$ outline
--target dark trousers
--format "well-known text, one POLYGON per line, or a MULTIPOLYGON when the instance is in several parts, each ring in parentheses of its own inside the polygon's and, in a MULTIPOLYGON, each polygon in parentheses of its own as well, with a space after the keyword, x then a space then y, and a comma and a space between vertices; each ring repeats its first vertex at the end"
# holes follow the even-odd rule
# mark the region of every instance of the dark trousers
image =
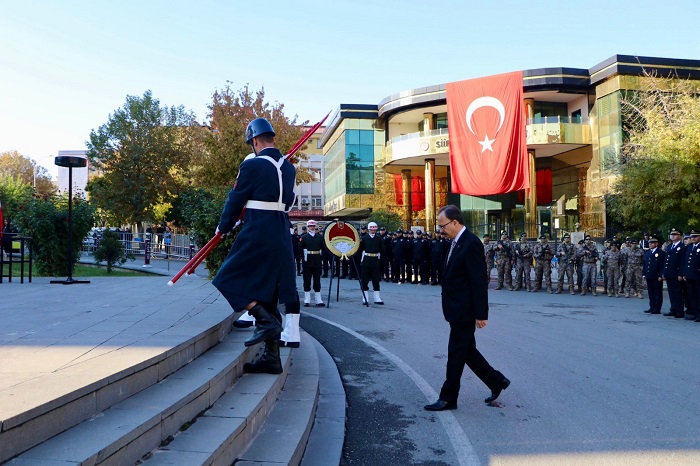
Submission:
POLYGON ((682 315, 684 311, 683 295, 681 287, 681 282, 679 282, 677 277, 673 277, 666 280, 670 303, 670 312, 674 314, 682 315))
POLYGON ((396 282, 405 280, 405 263, 402 257, 394 257, 392 264, 391 270, 392 276, 392 281, 396 282))
POLYGON ((303 288, 305 293, 311 291, 311 281, 313 277, 313 289, 316 293, 321 291, 321 284, 320 280, 321 274, 321 265, 313 266, 309 266, 308 263, 303 266, 303 288))
POLYGON ((413 281, 418 281, 420 275, 420 281, 423 282, 425 277, 424 276, 425 270, 424 272, 422 261, 421 259, 415 259, 414 257, 413 262, 413 281))
POLYGON ((441 257, 432 257, 431 278, 431 283, 440 283, 442 276, 442 270, 444 263, 441 257))
POLYGON ((444 401, 457 403, 461 377, 466 364, 474 374, 492 390, 501 388, 504 377, 500 372, 492 368, 476 347, 475 334, 475 322, 450 322, 450 333, 448 347, 448 357, 446 371, 446 379, 441 390, 439 398, 444 401))
POLYGON ((362 265, 361 270, 361 277, 362 289, 365 291, 369 291, 368 284, 371 279, 373 287, 373 291, 380 291, 380 271, 379 264, 371 266, 366 266, 362 265))
POLYGON ((297 270, 297 274, 300 274, 302 270, 303 255, 298 255, 295 257, 295 261, 297 270))
POLYGON ((661 310, 663 302, 663 283, 657 279, 646 279, 649 298, 649 307, 652 311, 657 312, 661 310))
POLYGON ((689 309, 691 314, 697 318, 700 314, 699 315, 700 299, 700 280, 686 280, 687 286, 687 292, 689 300, 689 309))
POLYGON ((341 276, 339 277, 344 278, 348 275, 348 271, 349 263, 347 259, 336 259, 335 272, 335 276, 341 276), (341 270, 342 268, 342 272, 341 274, 341 270))

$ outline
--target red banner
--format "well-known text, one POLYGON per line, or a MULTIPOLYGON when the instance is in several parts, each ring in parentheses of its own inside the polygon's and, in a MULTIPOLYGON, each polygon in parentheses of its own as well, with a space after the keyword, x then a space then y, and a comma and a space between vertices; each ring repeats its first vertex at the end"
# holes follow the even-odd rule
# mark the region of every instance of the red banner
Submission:
POLYGON ((447 105, 449 126, 452 192, 473 195, 487 195, 511 192, 529 187, 529 159, 527 151, 523 102, 522 71, 446 84, 447 105))
MULTIPOLYGON (((424 177, 415 176, 411 178, 411 197, 412 211, 420 211, 425 209, 425 186, 424 177)), ((394 174, 395 202, 397 206, 404 206, 405 193, 403 191, 403 179, 401 174, 394 174)))

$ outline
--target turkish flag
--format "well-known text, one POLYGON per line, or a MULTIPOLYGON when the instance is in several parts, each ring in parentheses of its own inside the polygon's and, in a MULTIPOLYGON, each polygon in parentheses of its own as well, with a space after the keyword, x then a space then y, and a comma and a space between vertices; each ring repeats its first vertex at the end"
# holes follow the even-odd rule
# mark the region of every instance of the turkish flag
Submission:
POLYGON ((529 159, 527 151, 523 96, 522 71, 445 84, 449 127, 452 192, 473 195, 486 195, 504 193, 529 188, 529 159))

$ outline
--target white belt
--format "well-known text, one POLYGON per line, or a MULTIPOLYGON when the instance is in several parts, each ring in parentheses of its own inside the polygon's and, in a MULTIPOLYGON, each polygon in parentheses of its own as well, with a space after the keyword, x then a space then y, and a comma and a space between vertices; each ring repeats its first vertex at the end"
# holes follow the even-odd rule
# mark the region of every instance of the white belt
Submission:
POLYGON ((308 249, 307 254, 313 255, 317 255, 321 254, 321 251, 313 251, 309 250, 308 249))
POLYGON ((364 253, 364 256, 371 257, 379 257, 380 255, 380 253, 364 253))
POLYGON ((285 206, 283 203, 267 201, 248 200, 246 204, 246 208, 251 209, 286 212, 285 206))

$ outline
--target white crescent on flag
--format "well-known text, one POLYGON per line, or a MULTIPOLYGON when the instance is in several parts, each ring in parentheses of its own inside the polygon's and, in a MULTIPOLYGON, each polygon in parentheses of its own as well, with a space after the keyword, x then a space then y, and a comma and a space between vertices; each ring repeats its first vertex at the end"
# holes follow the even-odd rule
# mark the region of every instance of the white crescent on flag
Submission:
MULTIPOLYGON (((498 111, 499 115, 499 124, 496 132, 496 136, 503 125, 505 117, 505 108, 502 102, 496 98, 491 96, 484 96, 478 98, 471 102, 466 111, 466 122, 470 131, 476 136, 476 134, 472 126, 472 116, 475 111, 483 107, 491 107, 498 111)), ((482 154, 486 149, 493 151, 492 145, 495 141, 495 134, 494 139, 489 139, 488 135, 484 135, 484 140, 479 142, 482 146, 482 154)))

